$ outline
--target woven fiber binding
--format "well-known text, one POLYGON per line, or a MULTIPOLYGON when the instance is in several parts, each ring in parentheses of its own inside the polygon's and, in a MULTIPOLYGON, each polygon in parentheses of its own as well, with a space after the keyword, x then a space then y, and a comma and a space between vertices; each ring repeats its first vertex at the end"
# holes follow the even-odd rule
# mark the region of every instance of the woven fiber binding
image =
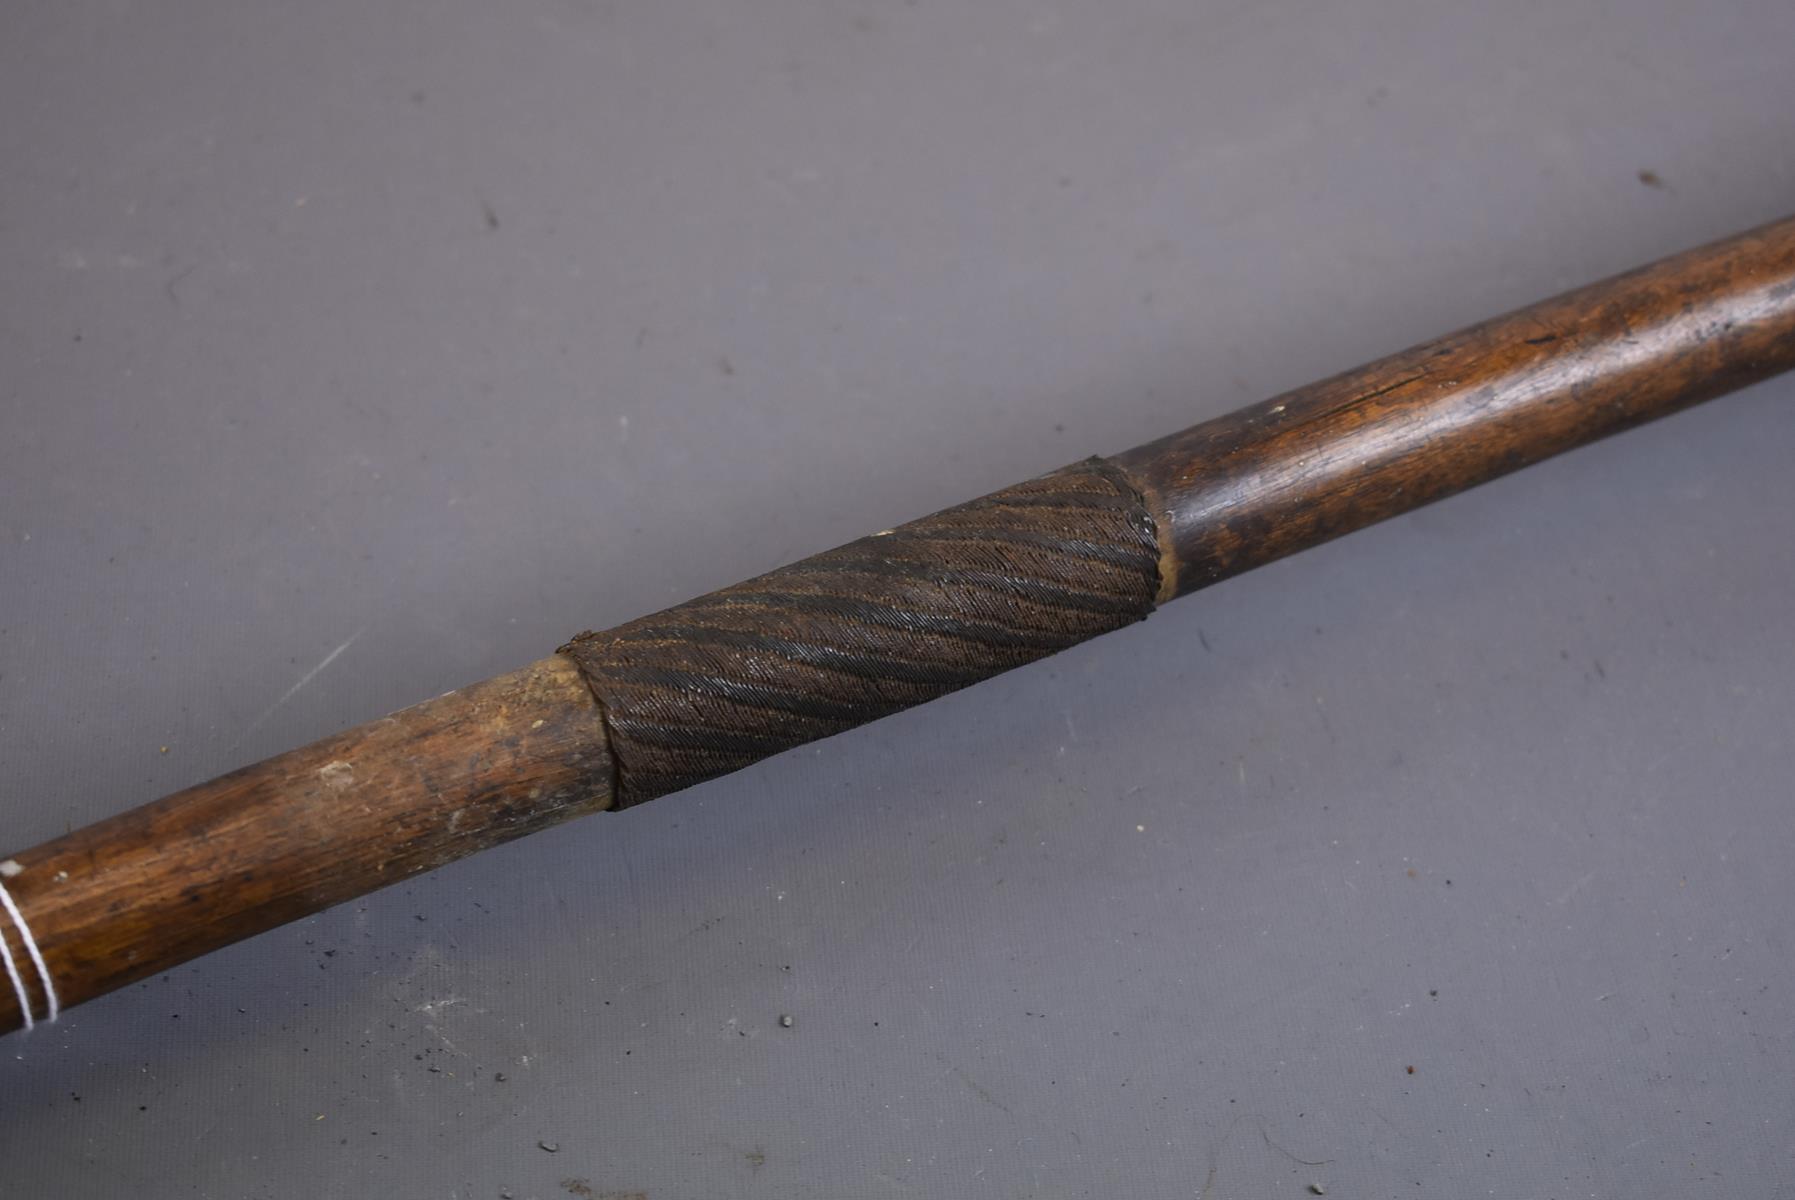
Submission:
POLYGON ((615 806, 626 807, 744 767, 761 758, 923 702, 1143 618, 1152 610, 1160 573, 1154 523, 1137 490, 1107 461, 1095 458, 810 558, 607 631, 582 633, 560 649, 576 662, 601 705, 616 764, 615 806))

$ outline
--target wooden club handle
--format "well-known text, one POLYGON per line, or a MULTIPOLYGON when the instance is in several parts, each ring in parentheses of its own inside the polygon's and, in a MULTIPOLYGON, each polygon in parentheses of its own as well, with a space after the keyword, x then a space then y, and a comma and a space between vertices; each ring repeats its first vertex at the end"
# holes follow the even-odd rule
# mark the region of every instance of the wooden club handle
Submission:
POLYGON ((633 803, 964 685, 1140 617, 1162 601, 1795 366, 1795 218, 1787 219, 1520 310, 1105 460, 1094 459, 602 634, 581 635, 563 653, 185 790, 0 861, 0 942, 11 970, 0 986, 0 1033, 251 935, 577 814, 633 803))

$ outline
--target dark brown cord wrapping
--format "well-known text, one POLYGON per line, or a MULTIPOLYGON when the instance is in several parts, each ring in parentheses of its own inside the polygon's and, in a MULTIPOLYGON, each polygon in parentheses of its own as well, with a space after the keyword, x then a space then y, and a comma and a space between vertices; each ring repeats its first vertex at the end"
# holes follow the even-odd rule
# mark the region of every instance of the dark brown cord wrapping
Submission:
POLYGON ((1152 610, 1159 580, 1159 548, 1152 519, 1137 489, 1105 460, 1093 459, 829 551, 605 632, 584 632, 561 649, 575 661, 601 704, 616 766, 615 803, 620 809, 738 769, 761 758, 907 708, 1143 618, 1152 610))

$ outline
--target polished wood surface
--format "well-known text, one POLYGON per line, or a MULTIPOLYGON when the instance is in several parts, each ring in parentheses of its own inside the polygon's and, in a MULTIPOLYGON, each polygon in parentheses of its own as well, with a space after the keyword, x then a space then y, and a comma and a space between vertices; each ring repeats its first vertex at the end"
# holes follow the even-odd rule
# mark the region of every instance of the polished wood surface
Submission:
MULTIPOLYGON (((932 597, 964 592, 967 604, 1109 604, 1109 596, 1019 574, 1045 551, 1109 564, 1131 538, 1150 592, 1156 544, 1158 599, 1166 600, 1548 457, 1795 366, 1795 219, 1785 220, 1567 294, 1178 433, 1092 467, 1139 493, 1110 542, 1070 523, 945 526, 911 542, 967 537, 986 548, 963 562, 898 561, 904 540, 867 539, 835 577, 899 575, 904 589, 878 604, 826 588, 805 610, 852 611, 876 637, 857 659, 783 625, 756 634, 688 618, 680 636, 733 647, 761 710, 831 715, 843 706, 786 689, 775 658, 817 670, 847 670, 887 691, 899 668, 951 673, 952 663, 915 663, 916 638, 980 638, 999 646, 1022 645, 1026 635, 994 618, 968 624, 922 610, 932 597)), ((605 709, 571 658, 556 656, 233 773, 0 860, 0 878, 31 930, 64 1008, 240 939, 575 815, 614 807, 619 761, 605 709)), ((35 1015, 48 1016, 49 1002, 15 921, 0 924, 35 1015)), ((1093 499, 1051 486, 1042 494, 972 502, 967 512, 1037 504, 1088 508, 1093 499)), ((656 710, 654 735, 672 747, 718 735, 656 710)), ((0 1032, 20 1027, 26 1018, 9 983, 0 986, 0 1032)), ((677 673, 673 707, 715 671, 677 673)), ((749 685, 726 679, 705 685, 735 704, 749 685)), ((662 685, 673 675, 632 660, 624 666, 662 685)), ((728 601, 738 607, 764 603, 758 593, 728 601)))
POLYGON ((1163 538, 1161 600, 1169 599, 1611 434, 1682 409, 1795 366, 1795 220, 1790 218, 1525 308, 1147 444, 1114 459, 1147 494, 1163 538))
MULTIPOLYGON (((46 961, 64 1008, 252 935, 570 817, 610 807, 611 764, 594 701, 572 664, 557 655, 506 675, 464 688, 155 801, 0 861, 0 879, 19 906, 46 961)), ((39 1020, 49 1006, 15 929, 5 929, 39 1020)), ((0 1031, 24 1023, 11 986, 0 980, 0 1031)))

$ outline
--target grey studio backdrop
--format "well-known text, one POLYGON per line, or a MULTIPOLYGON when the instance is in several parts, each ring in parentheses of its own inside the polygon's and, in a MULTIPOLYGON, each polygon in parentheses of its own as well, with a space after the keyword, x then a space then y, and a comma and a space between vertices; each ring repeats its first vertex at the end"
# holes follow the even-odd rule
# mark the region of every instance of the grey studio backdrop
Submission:
MULTIPOLYGON (((0 849, 12 850, 548 652, 561 641, 1095 452, 1111 452, 1440 332, 1795 209, 1795 9, 1786 3, 1171 2, 134 4, 62 0, 0 12, 0 849)), ((1228 583, 1054 660, 627 814, 587 818, 253 940, 0 1041, 0 1194, 9 1197, 1283 1197, 1795 1195, 1794 806, 1795 384, 1780 379, 1228 583)))

